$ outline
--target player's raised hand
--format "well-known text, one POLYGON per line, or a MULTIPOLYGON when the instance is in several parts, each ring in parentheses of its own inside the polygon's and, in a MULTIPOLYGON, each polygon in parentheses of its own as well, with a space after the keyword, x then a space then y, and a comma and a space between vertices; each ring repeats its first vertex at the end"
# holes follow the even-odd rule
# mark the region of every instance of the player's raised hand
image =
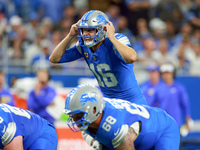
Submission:
POLYGON ((81 20, 78 21, 78 22, 72 25, 69 33, 70 36, 77 36, 78 34, 78 30, 77 26, 79 25, 81 20))
POLYGON ((109 23, 104 26, 104 30, 107 31, 107 35, 109 39, 114 37, 115 31, 115 29, 112 22, 108 21, 107 22, 109 23))

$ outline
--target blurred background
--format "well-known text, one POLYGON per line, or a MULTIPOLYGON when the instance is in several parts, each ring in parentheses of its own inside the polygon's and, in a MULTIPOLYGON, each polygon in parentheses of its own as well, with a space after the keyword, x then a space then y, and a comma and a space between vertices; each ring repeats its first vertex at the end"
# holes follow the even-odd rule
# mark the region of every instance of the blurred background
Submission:
MULTIPOLYGON (((27 101, 29 93, 34 87, 37 81, 36 72, 40 69, 44 69, 48 71, 50 76, 49 80, 49 84, 55 88, 57 96, 54 100, 54 106, 49 106, 48 111, 54 118, 58 133, 59 141, 58 150, 67 149, 88 149, 87 145, 83 140, 79 133, 72 133, 66 126, 65 122, 66 118, 61 111, 63 102, 67 94, 71 89, 79 84, 88 83, 97 86, 97 81, 83 59, 76 61, 57 65, 51 63, 48 58, 54 48, 68 33, 72 24, 76 23, 84 13, 90 10, 100 10, 106 13, 115 26, 116 32, 125 34, 129 39, 138 56, 138 60, 134 64, 134 71, 139 84, 141 85, 150 79, 146 69, 149 64, 154 63, 160 65, 164 63, 169 62, 175 66, 176 72, 175 80, 184 85, 189 97, 192 122, 190 132, 185 131, 181 143, 181 149, 200 149, 200 114, 199 110, 200 104, 200 0, 94 0, 0 0, 0 69, 4 75, 4 81, 2 84, 11 94, 15 102, 15 106, 27 109, 27 101)), ((6 103, 7 99, 1 94, 1 102, 6 103)), ((78 40, 74 39, 70 46, 71 48, 78 40)))

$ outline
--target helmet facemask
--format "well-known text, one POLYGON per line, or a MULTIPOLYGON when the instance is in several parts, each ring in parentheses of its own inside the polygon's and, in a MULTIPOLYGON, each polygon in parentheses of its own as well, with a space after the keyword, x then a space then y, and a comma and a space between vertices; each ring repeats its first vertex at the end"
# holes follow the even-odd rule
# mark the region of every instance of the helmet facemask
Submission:
POLYGON ((66 122, 69 127, 72 131, 77 132, 81 130, 84 131, 88 128, 90 122, 85 118, 88 116, 88 113, 84 111, 80 110, 76 110, 78 111, 75 111, 68 113, 69 116, 66 122))
POLYGON ((77 37, 78 39, 83 41, 85 46, 90 47, 91 47, 97 44, 103 40, 105 39, 106 35, 106 31, 104 31, 102 26, 98 26, 94 28, 94 27, 89 26, 86 28, 85 28, 78 26, 79 35, 77 37), (94 29, 94 35, 86 36, 83 35, 83 29, 94 29), (92 38, 94 39, 89 42, 86 41, 87 38, 92 38))

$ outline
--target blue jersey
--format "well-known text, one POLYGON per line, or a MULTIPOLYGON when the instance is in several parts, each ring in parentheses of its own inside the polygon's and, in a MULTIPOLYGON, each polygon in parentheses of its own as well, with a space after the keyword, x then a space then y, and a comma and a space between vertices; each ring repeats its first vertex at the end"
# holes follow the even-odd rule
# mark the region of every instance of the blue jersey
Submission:
MULTIPOLYGON (((60 63, 73 61, 83 57, 87 63, 90 69, 93 73, 94 74, 103 93, 105 97, 114 98, 118 98, 130 101, 135 103, 142 104, 146 104, 146 101, 142 93, 134 74, 133 67, 133 63, 130 64, 126 63, 112 43, 107 37, 105 40, 95 52, 91 52, 90 48, 87 47, 82 44, 82 41, 77 42, 77 44, 71 48, 67 50, 66 51, 61 58, 59 62, 60 63)), ((122 34, 115 34, 115 37, 122 43, 128 46, 131 46, 129 41, 127 37, 122 34)))
POLYGON ((57 137, 55 129, 55 127, 46 120, 42 118, 37 115, 32 113, 29 111, 15 107, 10 106, 6 104, 0 104, 0 149, 2 149, 8 144, 16 137, 19 136, 23 136, 23 146, 25 150, 29 149, 30 150, 35 148, 40 149, 45 149, 45 145, 42 144, 46 144, 45 140, 53 140, 55 141, 50 141, 49 145, 51 150, 55 150, 57 145, 57 137), (43 139, 39 142, 40 138, 43 139), (48 136, 50 137, 45 137, 48 136))
POLYGON ((112 99, 104 98, 105 103, 105 107, 103 113, 102 119, 95 136, 90 130, 90 128, 86 130, 86 132, 105 146, 110 149, 116 148, 122 141, 127 134, 128 130, 134 122, 141 122, 141 131, 138 136, 134 143, 136 150, 147 150, 153 148, 157 150, 163 149, 161 150, 177 150, 179 147, 180 138, 179 129, 177 124, 175 120, 164 111, 160 108, 156 108, 144 105, 136 105, 135 103, 131 103, 127 101, 112 99))

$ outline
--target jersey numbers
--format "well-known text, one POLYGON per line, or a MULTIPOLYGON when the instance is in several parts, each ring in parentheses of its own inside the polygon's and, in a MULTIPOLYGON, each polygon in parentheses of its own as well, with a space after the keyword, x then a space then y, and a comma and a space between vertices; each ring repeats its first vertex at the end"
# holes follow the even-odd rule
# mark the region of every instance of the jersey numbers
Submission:
POLYGON ((117 85, 118 83, 118 82, 114 74, 112 73, 103 73, 103 71, 101 70, 109 71, 111 70, 109 65, 104 63, 102 64, 97 64, 96 69, 97 69, 97 73, 94 67, 94 64, 93 63, 89 63, 91 64, 89 65, 92 72, 93 72, 97 79, 99 84, 99 86, 104 87, 106 85, 108 87, 113 87, 117 85))
POLYGON ((116 108, 119 109, 124 109, 124 108, 129 112, 132 114, 137 114, 147 119, 149 119, 150 115, 148 111, 147 112, 146 108, 140 105, 134 104, 136 103, 131 103, 124 101, 123 101, 119 99, 109 100, 108 98, 108 101, 105 97, 104 99, 106 100, 112 105, 116 108))
POLYGON ((31 116, 27 111, 16 107, 12 107, 8 105, 6 105, 7 109, 8 107, 10 111, 17 115, 25 117, 29 119, 31 118, 31 116))
POLYGON ((106 118, 106 122, 103 123, 102 127, 105 131, 109 132, 111 128, 111 124, 112 126, 116 121, 116 119, 111 116, 109 116, 106 118))
POLYGON ((132 103, 122 103, 122 107, 123 105, 129 113, 130 112, 132 114, 137 114, 147 119, 149 119, 150 115, 148 111, 147 112, 146 108, 140 105, 139 105, 132 103))

